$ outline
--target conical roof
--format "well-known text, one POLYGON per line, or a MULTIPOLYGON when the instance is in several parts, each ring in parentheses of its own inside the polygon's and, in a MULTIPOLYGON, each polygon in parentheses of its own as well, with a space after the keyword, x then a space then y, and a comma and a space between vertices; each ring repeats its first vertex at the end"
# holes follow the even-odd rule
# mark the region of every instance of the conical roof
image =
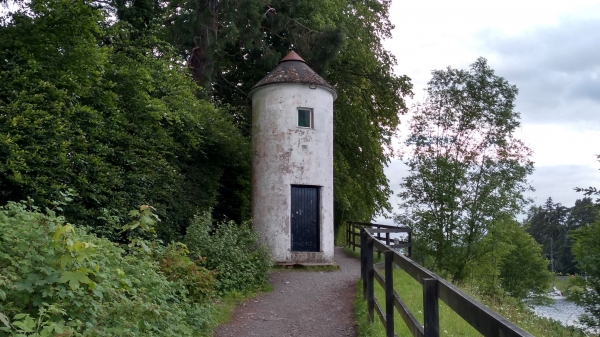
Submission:
POLYGON ((334 97, 334 99, 337 98, 337 94, 332 86, 330 85, 321 77, 309 67, 306 63, 295 51, 291 51, 290 53, 280 60, 279 64, 253 87, 250 91, 249 96, 252 97, 252 93, 258 88, 267 85, 283 83, 299 83, 320 86, 330 91, 334 97))

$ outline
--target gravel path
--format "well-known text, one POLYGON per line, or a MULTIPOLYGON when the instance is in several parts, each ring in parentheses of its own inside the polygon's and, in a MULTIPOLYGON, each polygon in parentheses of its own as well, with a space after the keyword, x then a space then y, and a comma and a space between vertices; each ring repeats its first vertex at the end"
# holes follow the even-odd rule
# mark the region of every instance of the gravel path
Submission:
POLYGON ((335 260, 340 266, 340 271, 276 271, 271 273, 270 282, 274 287, 273 291, 247 301, 237 307, 230 322, 217 328, 216 337, 258 336, 265 337, 305 337, 356 336, 352 306, 355 292, 355 286, 360 274, 360 264, 359 260, 349 257, 343 252, 343 248, 335 247, 335 260))

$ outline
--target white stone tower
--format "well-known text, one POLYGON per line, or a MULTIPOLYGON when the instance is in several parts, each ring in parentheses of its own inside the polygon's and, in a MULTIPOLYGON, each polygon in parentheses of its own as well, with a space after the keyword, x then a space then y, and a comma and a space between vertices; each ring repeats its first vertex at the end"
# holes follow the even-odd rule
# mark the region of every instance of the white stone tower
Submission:
POLYGON ((333 216, 333 102, 337 96, 335 90, 308 66, 300 56, 292 51, 266 76, 251 89, 249 96, 252 101, 252 139, 253 145, 252 194, 252 211, 253 223, 270 249, 274 261, 279 264, 312 263, 332 263, 334 251, 333 216))

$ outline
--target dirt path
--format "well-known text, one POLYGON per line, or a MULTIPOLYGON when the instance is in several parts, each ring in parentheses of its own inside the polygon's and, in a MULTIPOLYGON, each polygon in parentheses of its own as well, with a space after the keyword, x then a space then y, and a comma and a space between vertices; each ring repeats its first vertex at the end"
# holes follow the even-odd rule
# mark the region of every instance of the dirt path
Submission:
POLYGON ((218 327, 216 333, 217 337, 257 336, 266 337, 293 337, 308 336, 312 337, 351 336, 356 336, 352 306, 355 290, 355 285, 359 278, 360 272, 360 264, 358 260, 347 256, 341 248, 335 248, 335 260, 340 266, 340 271, 277 271, 271 273, 270 282, 275 287, 273 291, 247 301, 236 308, 231 321, 226 325, 218 327))

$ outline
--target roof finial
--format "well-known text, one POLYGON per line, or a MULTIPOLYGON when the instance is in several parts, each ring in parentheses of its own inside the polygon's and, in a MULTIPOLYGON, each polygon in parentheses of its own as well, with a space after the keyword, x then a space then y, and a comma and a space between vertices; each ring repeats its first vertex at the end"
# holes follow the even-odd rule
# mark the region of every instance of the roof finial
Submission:
POLYGON ((279 63, 281 63, 287 61, 299 61, 305 63, 307 62, 301 58, 293 49, 291 52, 287 54, 284 58, 281 59, 279 63))

